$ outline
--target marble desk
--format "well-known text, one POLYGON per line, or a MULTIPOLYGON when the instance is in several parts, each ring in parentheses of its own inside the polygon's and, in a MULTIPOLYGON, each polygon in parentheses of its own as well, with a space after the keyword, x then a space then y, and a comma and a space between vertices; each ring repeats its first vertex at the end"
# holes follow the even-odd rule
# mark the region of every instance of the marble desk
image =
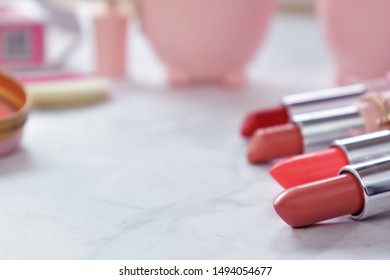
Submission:
MULTIPOLYGON (((332 86, 333 66, 316 21, 311 15, 290 15, 282 14, 275 17, 266 43, 250 66, 248 86, 237 91, 210 87, 171 89, 164 85, 164 70, 136 25, 132 30, 130 56, 132 81, 116 83, 109 101, 91 107, 63 110, 34 110, 26 127, 22 148, 17 152, 0 160, 0 259, 357 259, 385 259, 390 257, 389 242, 390 218, 385 216, 359 223, 344 217, 307 229, 291 229, 273 212, 272 199, 283 189, 268 176, 269 165, 257 166, 249 165, 245 158, 247 143, 239 134, 239 127, 243 117, 248 110, 275 104, 281 95, 332 86)), ((92 55, 88 41, 72 59, 70 66, 91 65, 92 55)))

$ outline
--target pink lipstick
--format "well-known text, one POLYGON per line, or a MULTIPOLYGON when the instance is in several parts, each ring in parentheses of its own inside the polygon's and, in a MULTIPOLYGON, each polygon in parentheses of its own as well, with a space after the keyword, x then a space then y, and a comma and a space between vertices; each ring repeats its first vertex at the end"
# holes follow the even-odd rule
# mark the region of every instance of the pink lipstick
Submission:
POLYGON ((305 227, 330 219, 345 215, 349 215, 356 220, 361 220, 390 211, 390 157, 387 157, 378 159, 344 167, 337 176, 303 185, 297 186, 284 191, 275 198, 274 203, 275 210, 282 219, 289 225, 293 227, 305 227))

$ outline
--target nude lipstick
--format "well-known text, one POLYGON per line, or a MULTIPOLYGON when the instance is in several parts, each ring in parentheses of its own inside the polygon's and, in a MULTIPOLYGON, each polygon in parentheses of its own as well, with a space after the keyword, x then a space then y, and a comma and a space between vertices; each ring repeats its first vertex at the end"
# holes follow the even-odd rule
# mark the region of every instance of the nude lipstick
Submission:
POLYGON ((257 130, 250 142, 247 155, 249 162, 254 163, 260 163, 282 157, 297 155, 307 152, 325 148, 329 146, 335 139, 348 137, 352 135, 364 133, 365 122, 358 110, 356 106, 348 106, 338 108, 301 114, 295 116, 293 122, 287 124, 275 126, 257 130))
POLYGON ((385 156, 390 154, 390 130, 379 131, 334 141, 329 149, 307 154, 291 157, 281 161, 270 169, 270 173, 275 180, 281 184, 284 188, 288 188, 299 185, 331 177, 337 175, 340 169, 346 165, 353 164, 385 156))
POLYGON ((241 134, 245 137, 251 137, 257 129, 283 124, 290 122, 296 114, 299 114, 309 112, 350 105, 354 103, 365 93, 369 91, 378 91, 385 90, 390 88, 390 83, 388 79, 375 79, 363 83, 338 87, 321 90, 289 95, 282 97, 280 106, 252 111, 246 116, 241 127, 241 134))
POLYGON ((370 92, 363 95, 360 102, 354 105, 319 111, 306 113, 295 115, 291 123, 257 130, 250 143, 247 156, 250 163, 258 163, 265 162, 280 157, 291 156, 327 148, 334 140, 349 137, 380 130, 390 128, 390 91, 382 92, 370 92))
POLYGON ((353 165, 345 166, 340 172, 338 176, 291 188, 283 192, 276 197, 274 201, 274 207, 279 216, 289 225, 293 227, 305 227, 330 219, 345 215, 349 215, 356 220, 360 220, 390 211, 390 157, 382 158, 353 165))

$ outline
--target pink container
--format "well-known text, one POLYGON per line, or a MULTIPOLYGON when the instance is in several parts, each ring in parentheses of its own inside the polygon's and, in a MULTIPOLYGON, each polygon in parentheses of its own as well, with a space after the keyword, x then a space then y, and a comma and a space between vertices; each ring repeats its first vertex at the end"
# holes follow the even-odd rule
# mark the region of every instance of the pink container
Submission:
POLYGON ((45 26, 43 22, 32 19, 16 10, 3 7, 0 7, 0 65, 2 68, 13 69, 20 69, 39 66, 44 63, 44 42, 45 38, 44 34, 45 30, 45 26))
POLYGON ((275 0, 139 0, 140 19, 145 33, 149 38, 157 53, 168 69, 171 86, 204 82, 217 82, 230 86, 240 86, 245 82, 244 74, 246 65, 252 58, 264 38, 272 14, 275 7, 275 0))
POLYGON ((96 46, 96 50, 97 58, 96 56, 97 70, 98 74, 105 75, 112 78, 123 79, 126 77, 127 71, 126 67, 127 55, 127 33, 130 16, 124 12, 122 12, 118 6, 117 0, 108 0, 108 6, 105 12, 95 18, 96 46))
POLYGON ((318 0, 318 11, 325 30, 327 42, 335 58, 337 66, 337 82, 342 83, 351 82, 357 80, 383 76, 390 68, 390 0, 377 0, 373 1, 363 0, 318 0))

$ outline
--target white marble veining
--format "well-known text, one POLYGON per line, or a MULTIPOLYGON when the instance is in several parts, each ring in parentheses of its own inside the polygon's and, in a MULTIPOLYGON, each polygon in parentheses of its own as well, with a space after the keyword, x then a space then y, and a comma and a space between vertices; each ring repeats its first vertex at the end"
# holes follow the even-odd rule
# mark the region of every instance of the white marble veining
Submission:
MULTIPOLYGON (((278 15, 275 19, 267 43, 250 67, 250 81, 248 87, 240 90, 231 90, 208 87, 172 90, 163 85, 163 70, 137 28, 133 29, 131 56, 133 82, 116 84, 110 101, 91 107, 66 110, 44 110, 32 112, 26 128, 23 146, 17 153, 0 159, 0 259, 322 259, 389 258, 387 231, 390 227, 390 219, 383 217, 357 223, 345 217, 307 229, 291 229, 273 211, 272 200, 281 189, 266 172, 270 165, 250 166, 245 159, 247 143, 238 133, 242 117, 250 109, 274 104, 282 94, 331 86, 332 66, 315 21, 310 15, 278 15)), ((88 66, 89 49, 85 47, 74 59, 76 66, 83 58, 88 66)))

